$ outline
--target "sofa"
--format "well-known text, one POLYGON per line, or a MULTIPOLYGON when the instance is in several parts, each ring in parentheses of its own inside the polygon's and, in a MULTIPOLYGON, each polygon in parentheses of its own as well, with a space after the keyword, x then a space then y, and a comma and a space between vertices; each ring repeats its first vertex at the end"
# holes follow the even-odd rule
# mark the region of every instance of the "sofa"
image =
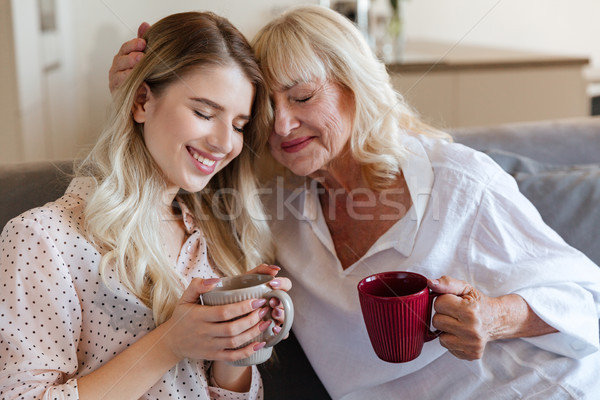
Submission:
MULTIPOLYGON (((515 177, 520 189, 536 206, 547 223, 559 233, 569 243, 600 265, 600 117, 507 124, 498 126, 456 129, 450 131, 457 142, 485 152, 515 177)), ((63 193, 70 179, 72 161, 0 165, 0 226, 4 226, 8 220, 26 210, 57 198, 63 193)), ((315 374, 293 334, 293 329, 290 337, 276 346, 275 356, 261 367, 266 399, 329 399, 327 392, 315 374)))

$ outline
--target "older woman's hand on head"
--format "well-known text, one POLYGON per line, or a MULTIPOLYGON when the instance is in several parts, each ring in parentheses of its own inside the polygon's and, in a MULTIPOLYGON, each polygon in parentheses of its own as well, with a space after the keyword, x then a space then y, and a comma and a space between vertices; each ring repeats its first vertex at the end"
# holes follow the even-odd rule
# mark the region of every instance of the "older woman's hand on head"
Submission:
POLYGON ((140 61, 144 54, 143 52, 146 47, 146 43, 143 37, 150 27, 149 23, 143 22, 139 27, 137 37, 126 42, 122 45, 117 54, 113 57, 113 62, 109 71, 109 89, 112 94, 125 80, 137 63, 140 61))
POLYGON ((428 285, 432 290, 444 294, 438 297, 434 306, 436 313, 433 318, 432 323, 435 328, 444 332, 439 336, 440 344, 446 348, 459 359, 473 360, 482 358, 487 343, 494 340, 536 336, 557 331, 548 325, 537 316, 520 295, 510 294, 498 297, 489 297, 468 283, 444 275, 440 279, 428 281, 428 285))

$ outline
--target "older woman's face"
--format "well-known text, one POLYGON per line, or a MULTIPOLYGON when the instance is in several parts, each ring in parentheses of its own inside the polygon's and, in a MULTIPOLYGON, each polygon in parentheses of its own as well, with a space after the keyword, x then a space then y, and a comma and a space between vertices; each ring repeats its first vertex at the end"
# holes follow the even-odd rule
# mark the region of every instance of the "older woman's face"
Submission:
POLYGON ((336 159, 342 153, 351 135, 355 104, 351 92, 340 85, 330 81, 313 81, 298 83, 291 87, 275 91, 273 97, 275 112, 274 128, 269 140, 271 152, 274 158, 297 175, 306 176, 327 168, 330 162, 336 159))

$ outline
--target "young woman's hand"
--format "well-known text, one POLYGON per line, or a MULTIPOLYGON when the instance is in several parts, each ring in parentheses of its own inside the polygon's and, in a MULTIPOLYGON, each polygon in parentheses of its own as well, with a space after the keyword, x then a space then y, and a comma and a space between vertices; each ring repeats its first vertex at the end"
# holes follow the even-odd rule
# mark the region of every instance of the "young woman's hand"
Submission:
POLYGON ((141 59, 143 57, 146 44, 145 40, 141 39, 150 27, 148 23, 144 22, 138 27, 138 37, 124 43, 114 57, 113 62, 109 71, 109 87, 111 94, 123 83, 134 67, 141 59))
POLYGON ((204 306, 197 303, 200 295, 213 289, 219 280, 194 278, 184 292, 170 319, 166 322, 165 337, 168 349, 179 359, 184 358, 229 361, 233 361, 245 358, 264 346, 265 342, 253 342, 239 349, 234 349, 251 340, 268 328, 270 322, 261 320, 268 311, 265 299, 254 299, 221 306, 204 306))
MULTIPOLYGON (((284 312, 283 307, 277 298, 271 298, 268 303, 272 309, 271 317, 276 321, 277 325, 273 328, 273 332, 277 335, 284 321, 284 312)), ((275 277, 281 268, 275 265, 262 264, 248 272, 249 274, 253 273, 270 275, 275 277)), ((291 281, 287 278, 274 278, 269 284, 274 289, 289 291, 292 287, 291 281)))

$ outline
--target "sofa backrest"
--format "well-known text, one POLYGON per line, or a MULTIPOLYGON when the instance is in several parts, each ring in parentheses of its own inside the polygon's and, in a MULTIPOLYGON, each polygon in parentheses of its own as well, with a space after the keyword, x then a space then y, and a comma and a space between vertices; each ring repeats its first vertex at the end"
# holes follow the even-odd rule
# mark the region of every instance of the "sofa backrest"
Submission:
POLYGON ((503 150, 515 153, 544 163, 562 165, 587 164, 600 164, 600 117, 584 117, 586 118, 563 119, 546 121, 514 123, 487 127, 473 127, 450 130, 456 141, 478 150, 503 150))
POLYGON ((0 165, 0 231, 9 220, 27 210, 57 199, 64 193, 70 181, 70 175, 72 171, 72 161, 62 161, 58 162, 41 162, 0 165))

